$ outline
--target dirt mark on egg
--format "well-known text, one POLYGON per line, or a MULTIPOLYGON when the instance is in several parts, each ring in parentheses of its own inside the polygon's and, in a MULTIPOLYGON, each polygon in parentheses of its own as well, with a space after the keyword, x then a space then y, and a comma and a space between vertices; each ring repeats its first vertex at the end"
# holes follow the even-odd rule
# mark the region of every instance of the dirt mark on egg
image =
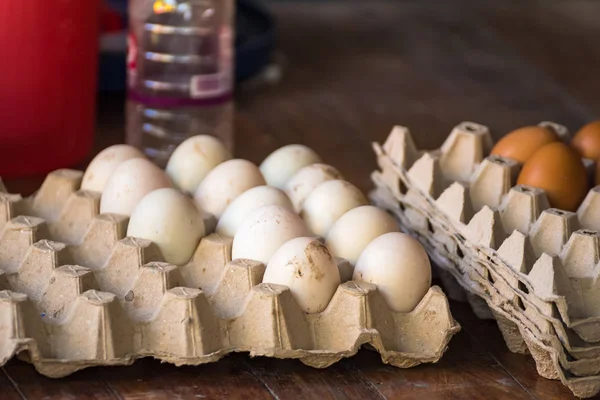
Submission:
POLYGON ((349 182, 342 180, 339 181, 342 182, 342 186, 346 189, 348 190, 348 200, 353 200, 357 203, 364 205, 368 204, 362 192, 352 184, 349 182))
POLYGON ((204 158, 208 157, 207 156, 201 144, 199 143, 194 143, 193 146, 194 151, 200 155, 204 158))
POLYGON ((342 180, 343 178, 341 174, 338 170, 333 167, 329 165, 322 165, 320 168, 323 172, 326 175, 334 177, 335 179, 342 180))
POLYGON ((316 264, 313 256, 317 256, 321 254, 325 255, 330 262, 333 261, 333 257, 327 247, 323 244, 317 240, 315 240, 307 245, 305 249, 305 255, 307 259, 309 267, 315 280, 320 281, 325 275, 320 265, 316 264))

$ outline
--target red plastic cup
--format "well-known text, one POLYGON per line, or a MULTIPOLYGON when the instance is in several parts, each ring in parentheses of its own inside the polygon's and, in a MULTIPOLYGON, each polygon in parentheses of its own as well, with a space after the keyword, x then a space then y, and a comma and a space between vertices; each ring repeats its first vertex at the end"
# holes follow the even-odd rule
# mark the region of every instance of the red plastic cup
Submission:
POLYGON ((0 177, 12 177, 43 173, 59 168, 71 166, 85 159, 91 150, 95 126, 100 0, 19 0, 15 1, 2 1, 0 8, 0 177))

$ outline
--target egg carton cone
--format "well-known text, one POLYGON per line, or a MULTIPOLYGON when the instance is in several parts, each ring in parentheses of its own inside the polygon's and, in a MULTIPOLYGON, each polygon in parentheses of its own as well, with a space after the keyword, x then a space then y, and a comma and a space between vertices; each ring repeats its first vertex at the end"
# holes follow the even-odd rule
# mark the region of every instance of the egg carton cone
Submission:
MULTIPOLYGON (((391 211, 397 218, 402 229, 419 239, 439 268, 438 275, 448 287, 451 298, 468 300, 479 317, 495 318, 510 351, 533 354, 540 375, 553 379, 561 379, 578 397, 588 397, 600 392, 600 266, 599 262, 600 234, 600 187, 592 188, 576 213, 551 208, 543 190, 525 186, 514 186, 521 166, 512 160, 488 155, 492 146, 491 136, 485 126, 469 122, 456 126, 440 149, 429 151, 417 150, 407 128, 395 126, 383 146, 374 143, 380 169, 371 175, 377 188, 371 193, 372 200, 378 205, 391 211)), ((565 127, 549 122, 539 124, 553 127, 565 141, 569 139, 565 127)), ((584 162, 591 172, 593 166, 589 160, 584 162)))
MULTIPOLYGON (((181 267, 165 263, 155 245, 149 241, 126 236, 127 217, 99 213, 99 194, 78 190, 83 173, 71 170, 59 170, 49 174, 38 192, 30 198, 0 192, 0 366, 16 355, 33 364, 41 374, 51 377, 62 377, 89 366, 132 364, 139 357, 153 357, 177 365, 194 365, 216 361, 232 352, 247 352, 251 355, 298 359, 311 367, 322 368, 355 354, 362 345, 369 346, 379 352, 383 362, 402 368, 438 361, 447 348, 450 338, 461 329, 451 315, 446 297, 439 287, 434 285, 411 313, 391 312, 374 284, 346 281, 340 285, 326 309, 322 313, 306 314, 297 304, 286 286, 262 283, 265 266, 260 262, 244 259, 231 260, 232 238, 211 234, 202 239, 190 261, 181 267)), ((348 265, 347 261, 338 259, 342 276, 348 265)))

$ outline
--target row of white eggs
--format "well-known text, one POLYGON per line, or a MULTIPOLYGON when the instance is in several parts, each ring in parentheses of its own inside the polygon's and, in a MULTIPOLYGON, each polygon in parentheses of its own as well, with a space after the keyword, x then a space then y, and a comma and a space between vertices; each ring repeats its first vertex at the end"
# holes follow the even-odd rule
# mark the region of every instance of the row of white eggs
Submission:
POLYGON ((223 144, 212 136, 190 137, 175 150, 164 171, 148 160, 138 149, 125 145, 112 146, 99 153, 90 164, 83 177, 82 189, 102 192, 100 212, 126 215, 130 217, 127 235, 151 240, 157 245, 166 261, 178 265, 188 262, 202 237, 206 235, 205 216, 210 213, 217 219, 216 232, 233 238, 232 259, 251 259, 263 262, 267 266, 263 282, 286 285, 304 311, 311 313, 324 311, 342 280, 336 257, 346 259, 354 268, 352 279, 375 283, 392 310, 408 313, 417 305, 431 285, 431 270, 427 254, 417 241, 399 232, 396 221, 384 211, 368 204, 360 190, 346 181, 336 169, 320 162, 318 155, 306 146, 290 145, 280 148, 267 157, 259 167, 247 160, 233 159, 223 144))

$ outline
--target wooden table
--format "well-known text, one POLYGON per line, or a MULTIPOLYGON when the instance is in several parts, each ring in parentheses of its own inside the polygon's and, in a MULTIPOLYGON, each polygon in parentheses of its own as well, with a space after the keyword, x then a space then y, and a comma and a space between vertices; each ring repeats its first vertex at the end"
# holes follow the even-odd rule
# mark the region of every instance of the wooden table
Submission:
MULTIPOLYGON (((368 174, 376 167, 370 141, 382 141, 395 123, 410 127, 420 148, 436 148, 454 125, 466 119, 490 125, 495 137, 522 125, 553 119, 574 129, 598 116, 600 85, 600 54, 596 41, 600 34, 599 3, 585 1, 553 2, 542 5, 498 2, 481 5, 474 1, 441 1, 423 3, 404 1, 389 3, 308 2, 271 4, 279 23, 280 47, 284 62, 284 80, 273 87, 240 87, 237 94, 237 155, 259 163, 270 151, 293 141, 309 145, 366 192, 372 187, 368 174)), ((464 329, 451 341, 449 350, 439 363, 405 370, 383 365, 376 353, 366 350, 325 370, 315 370, 293 360, 251 359, 243 353, 230 356, 212 365, 178 368, 145 358, 131 367, 93 368, 60 380, 45 379, 27 364, 12 360, 0 373, 0 399, 208 399, 212 398, 269 399, 450 399, 569 399, 572 394, 558 382, 539 377, 531 357, 509 353, 494 322, 477 320, 466 304, 452 303, 452 312, 464 329)), ((101 97, 96 150, 123 140, 123 95, 101 97)), ((12 191, 30 192, 40 181, 36 178, 7 182, 12 191)))

